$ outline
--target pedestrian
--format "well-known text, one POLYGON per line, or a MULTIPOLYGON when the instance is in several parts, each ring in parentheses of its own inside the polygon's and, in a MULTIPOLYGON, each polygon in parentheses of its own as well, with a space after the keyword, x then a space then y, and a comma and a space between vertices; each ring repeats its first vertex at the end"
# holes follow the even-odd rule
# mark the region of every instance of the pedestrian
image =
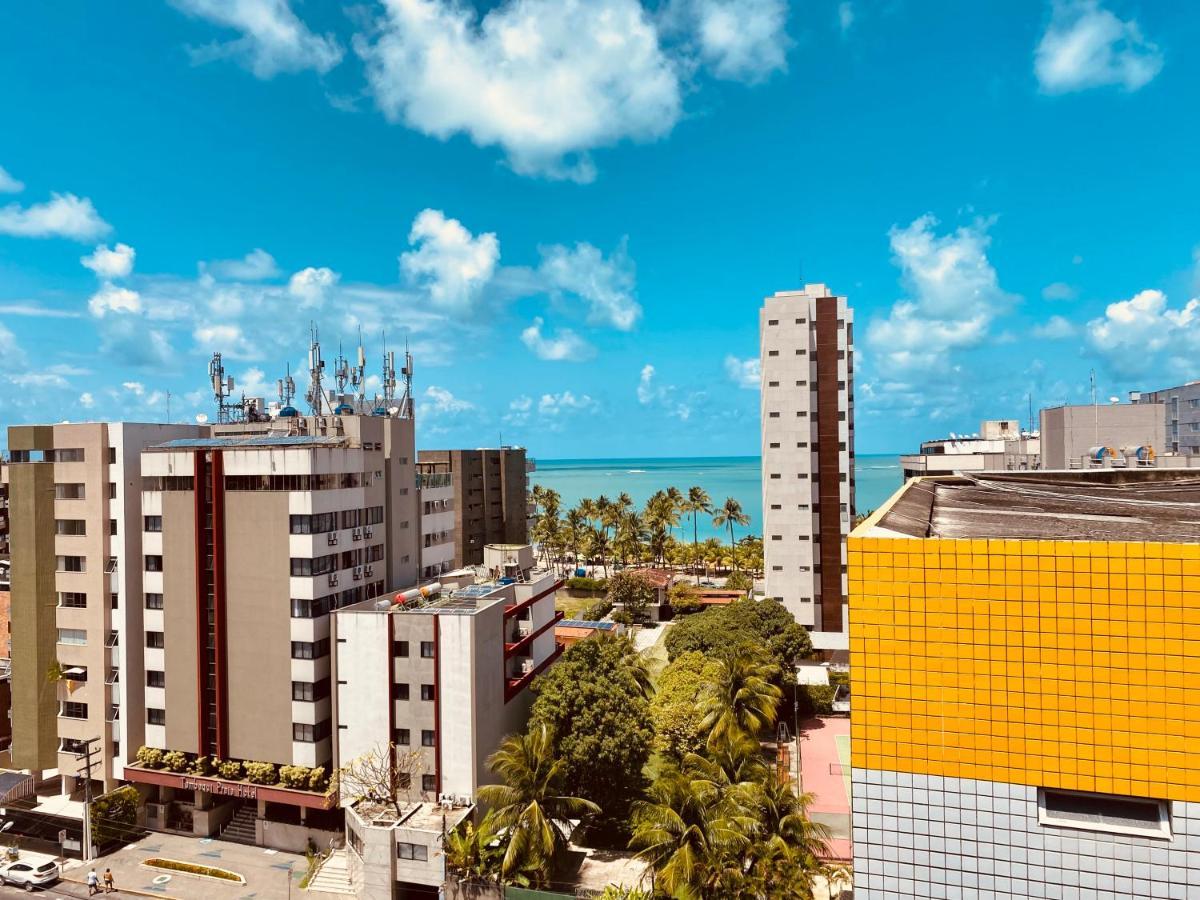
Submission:
POLYGON ((115 891, 114 878, 110 868, 106 868, 103 875, 104 893, 111 893, 115 891))
POLYGON ((88 896, 90 897, 99 893, 99 879, 94 867, 88 873, 86 877, 86 881, 88 889, 88 896))

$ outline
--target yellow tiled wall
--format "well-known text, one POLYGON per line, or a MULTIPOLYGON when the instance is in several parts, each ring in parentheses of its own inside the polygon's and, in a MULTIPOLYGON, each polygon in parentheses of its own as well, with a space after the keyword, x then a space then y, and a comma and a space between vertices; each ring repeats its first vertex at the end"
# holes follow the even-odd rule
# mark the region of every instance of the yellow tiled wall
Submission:
POLYGON ((981 539, 959 540, 850 537, 849 560, 853 766, 1187 801, 1200 801, 1200 545, 981 539))

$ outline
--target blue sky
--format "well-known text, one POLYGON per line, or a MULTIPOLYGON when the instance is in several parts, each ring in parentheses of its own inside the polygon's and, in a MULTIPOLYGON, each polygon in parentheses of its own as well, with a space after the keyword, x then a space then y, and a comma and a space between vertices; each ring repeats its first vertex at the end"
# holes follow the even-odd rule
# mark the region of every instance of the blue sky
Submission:
POLYGON ((415 353, 421 446, 523 442, 540 457, 756 454, 758 446, 757 310, 764 294, 818 280, 850 298, 856 317, 859 452, 907 451, 924 438, 975 429, 981 417, 1024 417, 1030 393, 1036 406, 1087 399, 1092 368, 1103 397, 1200 378, 1200 116, 1199 17, 1185 5, 1090 1, 973 3, 743 0, 505 0, 489 3, 401 0, 346 5, 280 0, 176 0, 118 10, 108 4, 28 4, 0 12, 0 79, 8 102, 0 143, 0 423, 115 418, 150 420, 186 420, 212 411, 205 366, 216 349, 241 384, 270 399, 285 364, 302 369, 310 320, 319 323, 328 358, 362 326, 375 369, 384 328, 393 347, 407 337, 415 353))

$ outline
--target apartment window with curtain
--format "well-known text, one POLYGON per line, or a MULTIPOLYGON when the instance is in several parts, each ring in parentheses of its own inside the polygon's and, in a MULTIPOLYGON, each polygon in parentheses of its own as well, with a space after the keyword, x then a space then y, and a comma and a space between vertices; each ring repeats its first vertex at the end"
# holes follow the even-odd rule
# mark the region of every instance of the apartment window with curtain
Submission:
POLYGON ((72 572, 81 573, 86 572, 86 558, 82 556, 65 556, 61 555, 57 557, 57 571, 64 572, 72 572))
POLYGON ((58 628, 58 643, 67 645, 84 646, 87 644, 87 635, 86 630, 82 629, 58 628))

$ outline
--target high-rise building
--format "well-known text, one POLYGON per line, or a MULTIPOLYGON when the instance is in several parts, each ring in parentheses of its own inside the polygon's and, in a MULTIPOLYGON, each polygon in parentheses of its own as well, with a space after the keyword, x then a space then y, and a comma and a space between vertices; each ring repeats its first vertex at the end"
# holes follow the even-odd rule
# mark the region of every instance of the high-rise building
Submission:
POLYGON ((122 776, 121 762, 131 743, 140 740, 137 701, 139 687, 120 676, 141 658, 142 535, 141 522, 141 451, 152 444, 199 433, 196 426, 175 425, 86 423, 11 427, 7 435, 12 459, 6 467, 10 500, 12 653, 13 765, 34 770, 58 769, 68 792, 80 786, 82 766, 76 755, 86 741, 96 738, 91 776, 97 787, 113 787, 122 776))
POLYGON ((1179 386, 1151 391, 1134 393, 1131 397, 1136 404, 1162 404, 1164 408, 1164 432, 1161 438, 1161 451, 1189 455, 1200 455, 1200 381, 1193 381, 1179 386))
POLYGON ((761 440, 766 594, 780 600, 801 623, 813 631, 814 646, 823 649, 845 649, 846 538, 854 512, 853 343, 852 312, 845 297, 833 296, 823 284, 809 284, 801 291, 780 292, 765 299, 760 315, 761 367, 761 440))
POLYGON ((1200 857, 1193 842, 1200 831, 1200 767, 1192 750, 1200 734, 1200 709, 1193 699, 1200 686, 1200 479, 1167 470, 1104 470, 1065 473, 1008 473, 912 480, 850 537, 851 743, 855 896, 861 900, 944 897, 1192 897, 1200 894, 1200 857))
POLYGON ((454 450, 421 450, 417 456, 421 475, 451 474, 453 483, 454 540, 455 548, 454 567, 483 564, 483 547, 488 544, 523 544, 528 542, 530 510, 528 496, 528 465, 525 448, 501 447, 497 449, 454 450))

